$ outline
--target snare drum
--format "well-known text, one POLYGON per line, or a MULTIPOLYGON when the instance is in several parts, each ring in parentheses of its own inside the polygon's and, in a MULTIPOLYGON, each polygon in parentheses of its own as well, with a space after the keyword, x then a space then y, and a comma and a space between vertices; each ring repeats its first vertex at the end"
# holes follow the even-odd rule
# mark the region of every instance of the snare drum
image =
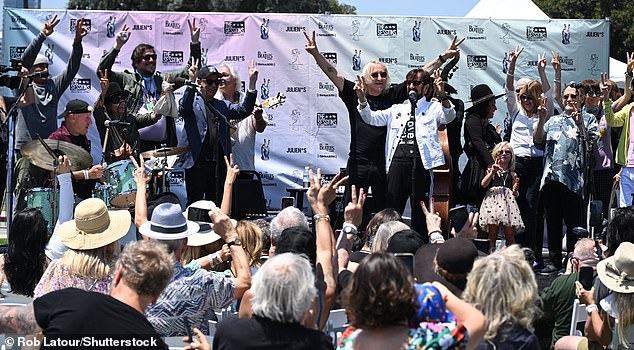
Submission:
POLYGON ((115 207, 126 208, 134 204, 136 196, 137 187, 134 178, 135 165, 129 160, 121 160, 108 165, 106 169, 108 176, 105 177, 108 184, 113 186, 110 204, 115 207))
MULTIPOLYGON (((49 233, 52 234, 57 218, 53 218, 53 188, 32 188, 27 190, 26 197, 26 207, 39 209, 47 222, 47 225, 49 233)), ((59 211, 59 195, 57 199, 57 205, 56 207, 59 211)), ((57 211, 56 215, 59 213, 57 211)))
POLYGON ((111 203, 115 193, 115 186, 108 184, 98 184, 94 190, 92 192, 92 197, 94 198, 98 198, 104 201, 105 204, 110 208, 112 204, 111 203))

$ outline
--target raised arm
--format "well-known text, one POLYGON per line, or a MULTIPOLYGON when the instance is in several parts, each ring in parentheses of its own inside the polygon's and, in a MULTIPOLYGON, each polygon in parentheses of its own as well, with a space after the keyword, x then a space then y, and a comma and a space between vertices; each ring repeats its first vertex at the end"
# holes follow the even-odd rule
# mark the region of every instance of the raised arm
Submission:
POLYGON ((438 282, 434 282, 431 284, 440 291, 445 301, 445 307, 452 312, 458 321, 464 325, 468 332, 469 336, 469 340, 467 345, 467 349, 475 349, 484 337, 486 325, 486 319, 484 315, 472 305, 460 299, 450 291, 442 284, 438 282))
POLYGON ((122 29, 115 37, 115 43, 113 47, 109 50, 102 56, 98 65, 96 73, 99 75, 101 71, 107 70, 108 74, 108 79, 113 82, 117 82, 124 89, 122 73, 118 72, 113 72, 112 68, 121 49, 128 41, 130 37, 131 33, 126 23, 122 29))
MULTIPOLYGON (((632 82, 634 65, 634 52, 630 53, 626 53, 627 57, 627 66, 625 74, 625 79, 624 94, 618 99, 614 102, 613 107, 613 111, 619 111, 630 101, 632 94, 632 90, 631 86, 632 82)), ((611 88, 617 88, 615 85, 611 88)))
POLYGON ((131 155, 130 159, 133 163, 135 167, 134 175, 134 179, 137 186, 136 198, 135 203, 135 213, 134 222, 137 227, 139 227, 148 221, 147 216, 148 212, 147 209, 147 191, 146 187, 151 178, 146 175, 144 160, 142 156, 140 156, 140 166, 136 161, 131 155))
POLYGON ((514 49, 511 49, 510 54, 509 65, 506 77, 506 86, 507 90, 511 91, 515 91, 514 84, 514 73, 517 59, 524 49, 518 46, 514 49))
POLYGON ((320 68, 335 85, 339 92, 343 91, 344 79, 345 79, 337 70, 319 51, 316 44, 315 35, 315 30, 312 33, 312 40, 305 31, 304 34, 307 41, 305 49, 313 57, 320 68))
POLYGON ((533 133, 533 141, 535 145, 539 149, 544 149, 544 127, 549 117, 543 100, 542 103, 538 108, 538 115, 539 119, 536 127, 533 133))
POLYGON ((178 70, 170 72, 165 72, 161 74, 164 79, 174 83, 174 90, 179 89, 183 84, 183 80, 175 78, 182 78, 186 79, 188 76, 188 70, 196 61, 200 62, 201 56, 201 45, 199 39, 200 31, 200 27, 197 27, 195 23, 196 21, 194 17, 192 21, 188 19, 188 23, 190 31, 190 57, 186 65, 182 68, 178 70))
POLYGON ((54 31, 54 29, 61 20, 56 15, 44 24, 41 30, 35 38, 31 42, 25 50, 22 57, 22 65, 28 69, 31 69, 34 62, 40 50, 43 43, 49 35, 50 36, 54 31))
POLYGON ((88 30, 85 28, 83 16, 76 24, 76 29, 70 58, 66 68, 62 73, 52 78, 52 79, 60 94, 66 90, 78 72, 81 65, 81 61, 83 54, 83 50, 82 39, 88 34, 88 30))
POLYGON ((465 38, 463 38, 458 41, 455 35, 447 50, 430 62, 422 68, 430 74, 431 74, 438 69, 448 60, 460 54, 460 50, 458 47, 463 41, 464 43, 465 38))
POLYGON ((559 52, 551 52, 553 57, 551 63, 555 72, 554 83, 554 98, 557 103, 563 112, 564 106, 561 93, 562 93, 561 71, 561 67, 559 55, 559 52))
POLYGON ((448 124, 456 118, 456 113, 453 105, 446 95, 445 90, 445 83, 441 77, 441 70, 437 69, 433 74, 434 80, 434 86, 437 96, 440 100, 443 108, 443 113, 441 117, 437 122, 437 124, 448 124))
POLYGON ((233 190, 233 186, 238 175, 240 171, 238 165, 234 163, 232 154, 230 154, 230 160, 228 160, 226 154, 224 157, 225 165, 226 163, 227 173, 225 179, 223 197, 221 205, 221 211, 228 216, 231 216, 233 190))
POLYGON ((541 55, 538 55, 538 63, 537 67, 541 82, 544 94, 548 93, 550 91, 551 87, 546 74, 546 66, 547 66, 545 53, 541 55))
POLYGON ((355 84, 354 89, 357 95, 358 99, 358 110, 363 120, 367 123, 374 126, 384 126, 388 125, 389 121, 391 115, 392 107, 385 110, 371 111, 367 103, 366 94, 366 87, 364 79, 362 76, 357 75, 357 80, 355 84))

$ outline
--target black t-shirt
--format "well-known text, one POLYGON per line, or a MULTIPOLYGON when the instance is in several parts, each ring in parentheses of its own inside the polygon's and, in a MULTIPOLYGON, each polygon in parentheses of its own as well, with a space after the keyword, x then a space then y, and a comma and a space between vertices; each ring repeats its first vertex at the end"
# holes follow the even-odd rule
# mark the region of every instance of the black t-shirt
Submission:
MULTIPOLYGON (((369 125, 362 120, 358 111, 358 101, 353 82, 345 79, 342 91, 339 92, 339 96, 346 106, 348 112, 351 130, 351 139, 349 156, 349 160, 363 163, 370 162, 384 168, 385 154, 386 126, 378 127, 369 125)), ((395 103, 399 103, 407 99, 405 84, 400 84, 389 88, 386 92, 379 96, 367 96, 367 100, 369 105, 372 110, 383 110, 389 108, 395 103)))
MULTIPOLYGON (((133 338, 155 342, 137 348, 156 349, 169 349, 143 314, 124 303, 110 296, 94 292, 90 292, 74 288, 68 288, 62 290, 50 292, 34 300, 33 305, 35 317, 38 325, 42 328, 47 340, 59 338, 64 339, 71 337, 76 340, 83 336, 91 335, 98 339, 110 337, 114 340, 129 340, 133 338)), ((113 348, 116 346, 107 346, 103 343, 96 343, 103 345, 97 348, 113 348)), ((129 347, 124 344, 121 348, 129 347)))
POLYGON ((295 323, 287 324, 273 321, 269 319, 253 316, 255 317, 244 319, 226 319, 219 323, 213 340, 213 349, 218 350, 224 350, 228 349, 235 350, 246 349, 275 350, 279 349, 296 350, 309 350, 334 349, 331 339, 328 335, 319 331, 306 328, 299 324, 295 323))

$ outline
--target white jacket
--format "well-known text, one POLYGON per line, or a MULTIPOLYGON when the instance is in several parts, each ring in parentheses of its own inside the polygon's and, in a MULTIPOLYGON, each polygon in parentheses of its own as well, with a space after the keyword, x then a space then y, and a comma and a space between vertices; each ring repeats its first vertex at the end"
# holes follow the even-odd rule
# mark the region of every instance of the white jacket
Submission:
MULTIPOLYGON (((456 116, 453 104, 448 108, 444 108, 440 102, 429 102, 424 97, 418 101, 415 112, 416 118, 415 129, 416 139, 424 168, 428 170, 445 164, 444 157, 438 134, 438 126, 442 124, 446 124, 454 120, 456 116)), ((404 128, 406 123, 410 117, 411 105, 409 100, 401 104, 395 105, 385 110, 375 111, 371 111, 367 105, 363 108, 358 107, 362 119, 367 123, 374 126, 388 126, 387 140, 385 145, 386 167, 386 173, 389 171, 390 165, 404 128)))

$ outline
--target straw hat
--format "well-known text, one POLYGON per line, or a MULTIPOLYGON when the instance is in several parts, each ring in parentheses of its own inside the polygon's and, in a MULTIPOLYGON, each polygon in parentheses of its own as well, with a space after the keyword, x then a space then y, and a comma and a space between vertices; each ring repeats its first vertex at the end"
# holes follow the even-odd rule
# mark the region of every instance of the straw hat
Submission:
POLYGON ((139 228, 139 232, 143 235, 150 238, 160 240, 174 240, 188 237, 199 231, 199 225, 192 221, 187 220, 181 211, 180 205, 171 203, 162 203, 155 207, 152 214, 151 221, 145 223, 139 228))
POLYGON ((603 284, 611 290, 620 293, 634 293, 634 244, 627 242, 622 242, 617 249, 614 255, 598 263, 597 268, 597 274, 603 284))
POLYGON ((59 235, 63 244, 72 249, 81 250, 88 250, 102 247, 116 241, 125 236, 129 229, 131 222, 131 218, 130 213, 126 210, 122 210, 108 211, 106 205, 101 199, 95 198, 89 198, 79 203, 75 209, 74 214, 74 220, 68 221, 62 224, 59 228, 59 235))

